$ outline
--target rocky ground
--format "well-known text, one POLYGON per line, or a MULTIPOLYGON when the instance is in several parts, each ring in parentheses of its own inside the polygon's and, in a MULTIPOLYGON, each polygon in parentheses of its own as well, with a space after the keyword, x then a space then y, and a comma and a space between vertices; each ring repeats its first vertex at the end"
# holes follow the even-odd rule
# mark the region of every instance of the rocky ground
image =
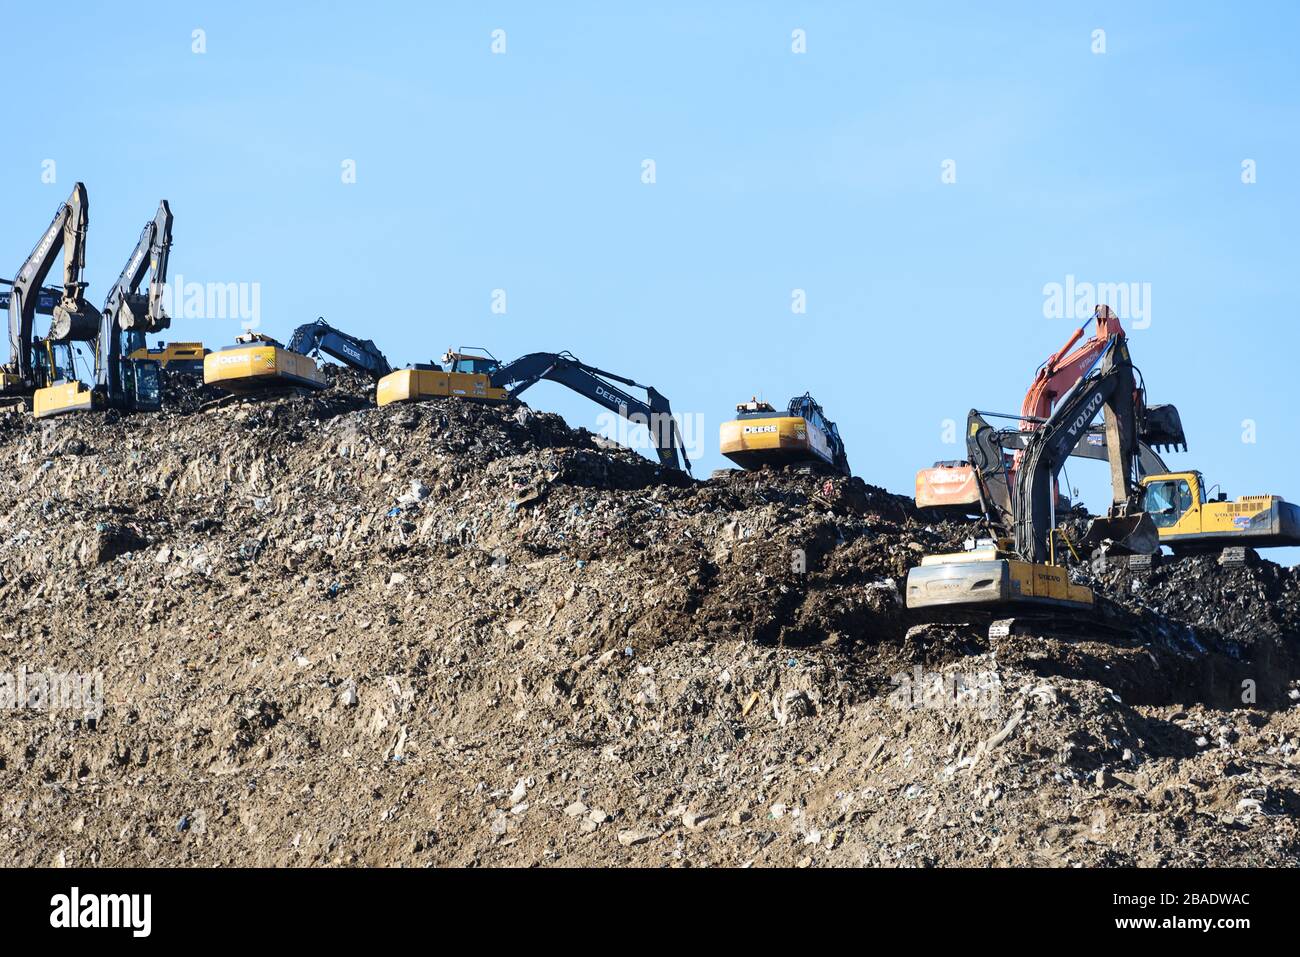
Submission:
POLYGON ((455 401, 373 408, 363 384, 346 377, 324 395, 222 401, 194 394, 156 415, 85 414, 41 424, 19 411, 0 413, 0 704, 5 673, 100 673, 103 713, 0 709, 0 863, 8 865, 881 865, 1292 865, 1300 863, 1299 589, 1296 572, 1267 562, 1233 571, 1205 558, 1167 565, 1145 575, 1110 570, 1095 583, 1119 609, 1121 627, 1068 638, 1026 634, 991 642, 978 622, 921 623, 903 609, 898 585, 924 552, 959 546, 974 528, 929 521, 904 499, 863 483, 790 474, 734 474, 695 482, 525 407, 488 408, 455 401))

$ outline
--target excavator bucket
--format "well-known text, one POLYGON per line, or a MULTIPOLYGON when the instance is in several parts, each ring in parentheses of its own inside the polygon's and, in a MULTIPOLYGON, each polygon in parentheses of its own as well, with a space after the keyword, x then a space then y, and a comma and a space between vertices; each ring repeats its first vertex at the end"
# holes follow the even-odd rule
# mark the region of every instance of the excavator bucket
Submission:
POLYGON ((1177 408, 1171 404, 1147 406, 1140 428, 1140 439, 1149 446, 1159 449, 1187 450, 1187 443, 1177 408))
POLYGON ((99 334, 101 318, 100 311, 82 298, 65 297, 54 310, 51 322, 49 337, 56 341, 91 341, 99 334))
POLYGON ((1081 543, 1081 550, 1091 553, 1100 548, 1103 553, 1109 555, 1149 555, 1158 550, 1160 545, 1158 530, 1149 513, 1140 512, 1131 515, 1116 517, 1097 517, 1092 520, 1081 543))

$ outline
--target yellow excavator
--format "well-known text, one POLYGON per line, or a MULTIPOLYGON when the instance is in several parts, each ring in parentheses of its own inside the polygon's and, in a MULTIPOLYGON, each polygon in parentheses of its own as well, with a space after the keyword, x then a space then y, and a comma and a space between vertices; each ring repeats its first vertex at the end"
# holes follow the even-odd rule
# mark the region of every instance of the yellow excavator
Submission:
POLYGON ((168 202, 163 199, 153 219, 145 224, 133 251, 108 294, 99 317, 99 328, 95 340, 95 382, 88 387, 71 374, 34 391, 33 414, 38 419, 79 411, 113 408, 135 411, 154 411, 161 407, 161 364, 150 357, 123 358, 123 339, 131 337, 142 342, 146 333, 158 332, 171 325, 162 305, 171 239, 173 218, 168 202), (147 294, 140 291, 146 274, 151 274, 147 294))
POLYGON ((378 380, 389 374, 391 368, 385 356, 372 341, 352 336, 332 326, 321 317, 295 328, 287 346, 272 337, 251 331, 236 337, 235 344, 207 354, 203 360, 204 382, 230 392, 247 393, 278 389, 299 389, 317 391, 329 388, 330 380, 314 359, 323 353, 378 380))
POLYGON ((492 378, 502 367, 502 363, 479 347, 462 347, 462 349, 478 349, 477 352, 447 350, 442 357, 441 364, 423 363, 393 372, 378 381, 376 392, 377 405, 383 406, 393 402, 412 401, 441 397, 455 397, 485 402, 505 402, 509 397, 508 389, 493 384, 492 378))
POLYGON ((1143 509, 1150 514, 1158 530, 1160 543, 1169 546, 1176 556, 1218 552, 1224 565, 1238 565, 1246 562, 1250 548, 1300 545, 1300 508, 1276 495, 1247 495, 1230 502, 1225 493, 1219 492, 1212 499, 1200 471, 1168 471, 1144 476, 1141 482, 1143 509))
POLYGON ((478 347, 463 347, 458 351, 447 350, 439 365, 429 363, 394 371, 379 380, 376 390, 377 405, 451 397, 490 404, 507 403, 541 380, 554 382, 572 390, 624 418, 647 429, 661 465, 690 472, 690 462, 668 399, 652 387, 584 363, 568 352, 536 352, 505 363, 478 347), (647 395, 644 400, 630 394, 624 387, 643 389, 647 395))
MULTIPOLYGON (((1000 533, 1012 534, 959 553, 927 556, 907 573, 906 604, 912 610, 961 608, 1052 617, 1092 611, 1096 600, 1090 588, 1071 582, 1064 560, 1073 555, 1149 555, 1160 547, 1153 517, 1142 510, 1143 496, 1136 477, 1139 437, 1179 442, 1181 435, 1160 434, 1178 415, 1167 412, 1150 424, 1143 390, 1138 386, 1125 339, 1117 337, 1110 342, 1094 368, 1079 379, 1044 422, 1028 436, 1016 474, 1012 507, 994 527, 1000 533), (1106 516, 1094 519, 1082 541, 1073 544, 1056 530, 1056 476, 1103 409, 1107 454, 1112 480, 1112 505, 1106 516)), ((1001 619, 989 630, 992 636, 1008 631, 1014 619, 1001 619)))
POLYGON ((329 380, 311 357, 288 351, 281 342, 267 335, 250 331, 236 337, 235 343, 208 353, 203 360, 204 383, 216 386, 230 392, 243 393, 275 388, 285 389, 298 388, 318 391, 328 388, 329 380))
POLYGON ((0 371, 0 394, 26 396, 73 373, 72 342, 90 342, 98 335, 100 312, 86 300, 84 275, 89 213, 88 193, 83 183, 77 182, 66 202, 60 205, 53 219, 21 267, 7 292, 9 320, 10 360, 0 371), (53 267, 61 251, 63 255, 63 287, 57 301, 47 307, 52 320, 46 339, 38 340, 33 335, 35 316, 44 311, 51 291, 41 285, 53 267))
POLYGON ((826 417, 821 407, 809 393, 790 399, 784 415, 779 414, 769 403, 753 398, 748 402, 737 404, 737 418, 722 423, 720 427, 720 452, 745 470, 794 465, 850 476, 850 471, 844 445, 836 425, 826 417))

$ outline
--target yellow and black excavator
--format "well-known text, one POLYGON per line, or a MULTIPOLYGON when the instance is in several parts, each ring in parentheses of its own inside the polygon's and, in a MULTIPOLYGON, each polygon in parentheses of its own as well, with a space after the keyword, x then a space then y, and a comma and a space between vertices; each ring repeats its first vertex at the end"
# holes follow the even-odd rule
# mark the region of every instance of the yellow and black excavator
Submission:
MULTIPOLYGON (((1072 352, 1087 326, 1078 329, 1064 347, 1040 366, 1018 416, 1000 416, 972 409, 967 420, 967 459, 941 463, 917 473, 916 498, 917 507, 932 507, 945 512, 984 517, 998 526, 1013 522, 1015 476, 1029 439, 1050 413, 1053 404, 1082 378, 1111 344, 1127 339, 1118 319, 1105 304, 1096 309, 1097 334, 1072 352), (989 418, 1017 419, 1016 424, 1001 428, 990 425, 989 418)), ((1165 449, 1186 450, 1186 440, 1176 408, 1162 405, 1145 409, 1144 433, 1138 437, 1135 463, 1145 511, 1152 514, 1161 542, 1177 555, 1219 552, 1225 566, 1248 561, 1247 549, 1300 545, 1300 509, 1276 495, 1248 495, 1231 502, 1221 493, 1214 499, 1199 471, 1170 469, 1160 455, 1165 449)), ((1107 460, 1108 454, 1105 430, 1095 425, 1086 429, 1071 455, 1076 457, 1107 460)), ((1058 508, 1069 504, 1060 499, 1058 508)))
POLYGON ((720 425, 720 452, 747 471, 766 467, 801 466, 847 476, 851 474, 844 445, 836 425, 826 417, 821 407, 809 393, 790 399, 784 415, 780 415, 769 403, 754 398, 736 406, 737 417, 720 425))
POLYGON ((668 399, 654 388, 583 363, 568 352, 528 354, 504 364, 478 347, 464 347, 459 351, 446 351, 440 365, 422 364, 392 372, 377 382, 376 397, 377 405, 449 397, 494 404, 507 402, 541 380, 557 382, 635 424, 646 426, 661 465, 690 472, 690 462, 668 399), (623 386, 645 390, 644 401, 628 393, 623 386))
MULTIPOLYGON (((1019 415, 1004 415, 972 410, 967 417, 967 459, 938 462, 917 472, 915 500, 918 508, 926 508, 955 517, 980 517, 996 511, 998 520, 1009 521, 1015 473, 1027 439, 1051 413, 1055 405, 1095 364, 1113 340, 1126 337, 1119 319, 1107 305, 1097 305, 1091 318, 1074 332, 1064 346, 1041 363, 1025 395, 1019 415), (1017 421, 1017 426, 994 428, 985 417, 1017 421), (1075 347, 1095 321, 1095 334, 1075 347)), ((1104 434, 1100 428, 1092 427, 1071 454, 1086 458, 1106 458, 1104 434)), ((1139 443, 1139 473, 1165 471, 1164 465, 1149 444, 1139 443)), ((1148 409, 1148 420, 1153 423, 1174 414, 1168 406, 1148 409)), ((1181 434, 1181 423, 1165 421, 1165 432, 1181 434)))
MULTIPOLYGON (((1163 412, 1152 421, 1123 337, 1111 340, 1094 368, 1081 377, 1044 422, 1027 437, 1016 474, 1011 508, 991 522, 999 537, 961 553, 927 556, 907 573, 906 602, 909 609, 973 608, 992 612, 1073 613, 1091 611, 1095 600, 1090 588, 1071 582, 1065 560, 1070 553, 1096 555, 1149 555, 1160 547, 1153 517, 1142 510, 1142 491, 1136 479, 1139 438, 1178 442, 1182 436, 1168 432, 1169 423, 1178 421, 1176 412, 1163 412), (1094 518, 1083 540, 1073 544, 1056 530, 1055 478, 1103 409, 1105 443, 1112 481, 1112 505, 1105 517, 1094 518)), ((996 630, 1009 628, 1009 619, 995 623, 996 630)))
POLYGON ((71 374, 33 392, 33 414, 38 419, 76 411, 110 408, 138 411, 158 410, 161 403, 161 364, 154 359, 124 357, 124 341, 143 341, 145 334, 158 332, 171 326, 163 306, 173 219, 168 201, 162 199, 154 218, 145 225, 135 247, 106 298, 95 343, 95 385, 88 387, 71 374), (151 276, 147 294, 139 291, 146 274, 151 276))
POLYGON ((87 285, 84 276, 89 203, 85 185, 78 182, 24 262, 8 291, 10 361, 0 372, 0 395, 30 396, 37 388, 48 385, 73 371, 71 342, 93 340, 98 333, 100 314, 83 296, 87 285), (42 286, 61 250, 64 262, 62 294, 50 310, 51 323, 46 339, 33 339, 34 320, 49 292, 42 286))
POLYGON ((1142 477, 1143 509, 1152 515, 1162 545, 1167 545, 1176 556, 1219 552, 1221 563, 1227 566, 1241 565, 1249 560, 1248 548, 1300 546, 1300 508, 1276 495, 1247 495, 1230 502, 1225 493, 1207 490, 1205 479, 1199 471, 1164 471, 1142 477))
POLYGON ((462 347, 462 351, 447 350, 442 357, 441 364, 419 363, 408 368, 396 370, 379 380, 376 391, 377 405, 383 406, 393 402, 416 401, 430 398, 453 397, 486 402, 505 402, 511 395, 503 385, 494 385, 493 376, 499 375, 504 365, 481 347, 462 347))
POLYGON ((329 388, 330 380, 317 364, 316 357, 323 353, 378 380, 389 374, 391 368, 385 356, 372 341, 360 339, 333 327, 321 317, 314 322, 303 324, 295 329, 287 346, 264 334, 249 332, 237 337, 236 344, 207 354, 203 361, 204 382, 234 393, 249 393, 267 390, 299 389, 317 391, 329 388))

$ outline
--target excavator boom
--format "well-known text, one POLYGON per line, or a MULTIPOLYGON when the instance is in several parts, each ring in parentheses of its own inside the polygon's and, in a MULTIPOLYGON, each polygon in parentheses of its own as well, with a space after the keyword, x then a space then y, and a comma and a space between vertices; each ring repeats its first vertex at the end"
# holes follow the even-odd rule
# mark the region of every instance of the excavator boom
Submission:
POLYGON ((1085 435, 1094 418, 1104 410, 1106 446, 1112 485, 1112 505, 1109 517, 1095 520, 1088 537, 1098 543, 1108 540, 1131 553, 1149 553, 1159 548, 1155 525, 1138 508, 1136 464, 1142 401, 1125 340, 1115 337, 1102 354, 1098 368, 1081 378, 1027 443, 1016 479, 1013 507, 1015 551, 1023 560, 1033 563, 1047 562, 1051 557, 1050 539, 1055 523, 1054 481, 1062 466, 1085 435), (1142 517, 1130 520, 1130 513, 1142 517))
POLYGON ((1092 317, 1082 326, 1076 329, 1064 346, 1050 357, 1039 367, 1022 403, 1022 430, 1032 431, 1038 424, 1049 416, 1054 405, 1096 362, 1112 339, 1125 334, 1118 318, 1108 306, 1101 305, 1096 308, 1092 317), (1072 347, 1082 338, 1088 326, 1096 322, 1096 332, 1082 346, 1071 352, 1072 347))
POLYGON ((661 465, 690 472, 690 462, 668 399, 652 387, 581 362, 569 352, 541 352, 528 354, 503 365, 491 356, 448 351, 441 365, 425 364, 395 371, 379 380, 376 390, 377 405, 442 397, 454 397, 493 404, 509 401, 543 379, 559 383, 633 423, 647 427, 661 465), (622 387, 643 389, 647 399, 637 398, 622 387))
POLYGON ((16 275, 9 297, 10 360, 3 377, 4 391, 28 391, 47 382, 39 382, 33 354, 33 326, 40 299, 41 287, 62 250, 64 259, 63 292, 60 301, 53 308, 49 338, 52 342, 89 341, 98 333, 100 313, 83 298, 86 284, 83 280, 88 219, 88 196, 84 184, 77 182, 66 202, 61 204, 51 222, 16 275))
POLYGON ((649 431, 660 463, 666 467, 690 471, 690 463, 668 400, 654 388, 584 363, 569 353, 532 353, 501 366, 488 375, 492 387, 506 390, 509 397, 515 398, 538 381, 545 379, 563 385, 632 422, 646 427, 649 431), (645 390, 647 398, 642 401, 613 383, 645 390))
POLYGON ((366 373, 378 380, 392 371, 386 357, 371 340, 363 340, 341 331, 330 325, 321 317, 314 322, 301 325, 295 330, 290 339, 287 349, 302 355, 315 355, 322 352, 351 367, 366 373))

